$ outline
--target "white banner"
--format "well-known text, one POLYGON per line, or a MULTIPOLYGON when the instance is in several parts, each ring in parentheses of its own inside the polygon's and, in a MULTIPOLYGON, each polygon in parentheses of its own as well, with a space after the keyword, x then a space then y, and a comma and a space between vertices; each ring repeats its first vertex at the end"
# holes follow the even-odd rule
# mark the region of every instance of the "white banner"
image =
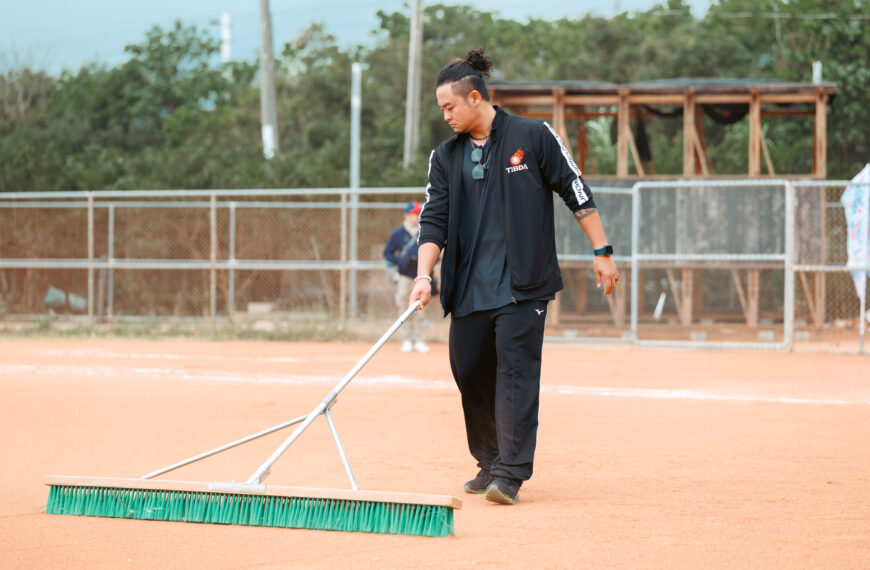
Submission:
MULTIPOLYGON (((867 164, 863 170, 856 176, 846 188, 840 200, 844 208, 847 227, 847 242, 848 260, 847 267, 865 267, 870 265, 870 164, 867 164)), ((863 301, 866 287, 867 272, 852 272, 853 278, 859 298, 863 301)))

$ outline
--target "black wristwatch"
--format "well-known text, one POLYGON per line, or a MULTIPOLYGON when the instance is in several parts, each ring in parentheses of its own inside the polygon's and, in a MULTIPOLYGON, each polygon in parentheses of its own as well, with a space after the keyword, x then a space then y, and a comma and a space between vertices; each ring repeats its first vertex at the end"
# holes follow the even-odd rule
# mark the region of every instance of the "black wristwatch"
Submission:
POLYGON ((609 256, 613 254, 613 249, 611 245, 606 245, 598 249, 594 249, 594 256, 609 256))

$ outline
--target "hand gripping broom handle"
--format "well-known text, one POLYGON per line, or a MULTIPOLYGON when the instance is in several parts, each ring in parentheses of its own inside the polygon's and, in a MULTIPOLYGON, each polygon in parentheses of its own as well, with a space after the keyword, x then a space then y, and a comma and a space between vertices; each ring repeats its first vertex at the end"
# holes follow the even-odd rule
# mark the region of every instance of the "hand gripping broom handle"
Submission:
POLYGON ((353 368, 323 400, 320 404, 311 411, 304 420, 295 430, 253 475, 248 479, 247 484, 258 484, 263 482, 269 474, 269 470, 272 465, 317 417, 325 411, 334 402, 338 395, 374 355, 398 329, 417 309, 422 301, 417 300, 407 308, 404 312, 365 355, 361 358, 353 368))

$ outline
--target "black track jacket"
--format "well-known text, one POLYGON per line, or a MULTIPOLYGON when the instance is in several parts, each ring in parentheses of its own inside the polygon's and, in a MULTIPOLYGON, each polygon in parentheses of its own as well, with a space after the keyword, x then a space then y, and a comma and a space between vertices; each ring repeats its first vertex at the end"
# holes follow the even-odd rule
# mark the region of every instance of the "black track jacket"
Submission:
MULTIPOLYGON (((497 106, 490 136, 491 151, 485 181, 489 195, 487 207, 498 207, 504 221, 505 245, 510 274, 510 284, 514 300, 519 301, 538 298, 555 293, 564 287, 556 256, 553 201, 551 192, 557 192, 572 211, 594 207, 591 190, 582 179, 580 171, 560 138, 549 124, 538 120, 511 115, 497 106)), ((420 214, 419 244, 433 243, 443 249, 440 299, 446 315, 453 310, 457 291, 457 265, 461 257, 458 241, 458 193, 463 191, 462 177, 463 151, 468 134, 458 134, 442 142, 430 155, 426 201, 420 214)))

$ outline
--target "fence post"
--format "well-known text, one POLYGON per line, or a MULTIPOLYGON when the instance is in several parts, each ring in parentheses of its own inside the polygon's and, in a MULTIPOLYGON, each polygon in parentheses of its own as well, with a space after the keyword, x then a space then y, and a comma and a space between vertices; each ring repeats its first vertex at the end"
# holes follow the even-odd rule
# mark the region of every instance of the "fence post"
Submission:
POLYGON ((632 189, 631 236, 631 333, 634 344, 638 343, 638 320, 640 307, 639 306, 639 270, 637 257, 639 240, 640 208, 640 183, 635 183, 632 189))
POLYGON ((237 203, 234 201, 229 204, 229 246, 228 258, 229 262, 228 281, 228 315, 231 320, 234 318, 235 306, 234 292, 235 272, 234 266, 235 258, 236 222, 236 207, 237 203))
POLYGON ((793 268, 794 260, 795 190, 792 182, 787 180, 785 184, 785 239, 784 296, 784 336, 783 343, 786 351, 793 350, 795 319, 794 284, 794 272, 793 268))
POLYGON ((348 214, 348 198, 346 192, 341 192, 341 199, 340 234, 340 255, 341 259, 340 270, 339 313, 339 329, 343 331, 346 325, 347 313, 347 280, 348 242, 347 222, 348 214))
POLYGON ((351 193, 351 200, 350 257, 353 266, 350 275, 350 319, 356 318, 357 312, 358 275, 356 266, 358 258, 358 228, 360 176, 360 144, 361 122, 361 82, 362 64, 355 61, 352 65, 351 121, 350 185, 351 193))
POLYGON ((107 320, 111 320, 113 313, 113 299, 114 291, 113 274, 114 252, 114 203, 110 203, 108 206, 107 251, 107 261, 109 266, 107 272, 107 310, 106 312, 107 320))
POLYGON ((94 301, 94 273, 95 269, 94 264, 94 197, 92 191, 87 191, 87 221, 88 275, 88 325, 93 335, 94 315, 93 307, 94 301))
POLYGON ((217 251, 216 194, 211 194, 210 197, 210 317, 213 330, 215 326, 216 308, 216 265, 217 251))

